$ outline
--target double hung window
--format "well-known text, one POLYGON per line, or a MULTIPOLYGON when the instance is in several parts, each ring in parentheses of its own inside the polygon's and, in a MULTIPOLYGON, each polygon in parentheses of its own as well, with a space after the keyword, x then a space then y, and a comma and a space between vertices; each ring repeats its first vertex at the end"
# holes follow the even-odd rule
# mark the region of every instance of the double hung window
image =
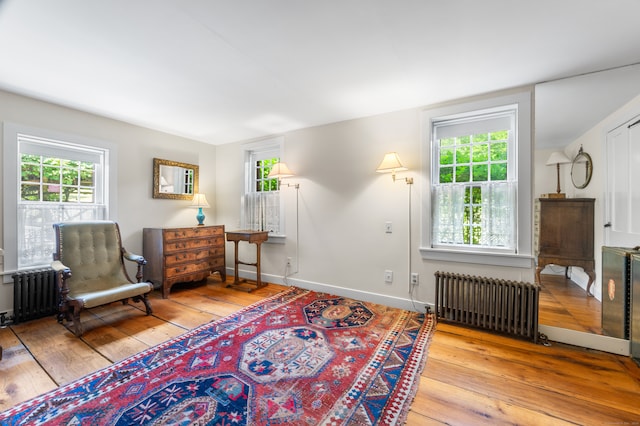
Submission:
POLYGON ((515 216, 516 188, 514 136, 515 110, 510 108, 503 111, 481 112, 466 116, 433 121, 433 201, 432 242, 434 247, 459 247, 467 249, 500 250, 515 252, 516 221, 515 216))
POLYGON ((275 139, 256 144, 251 144, 245 151, 245 191, 243 199, 242 220, 242 228, 269 232, 270 236, 276 236, 284 234, 281 206, 280 188, 277 179, 268 179, 272 167, 280 160, 280 139, 275 139))
POLYGON ((55 246, 54 223, 87 220, 100 220, 109 218, 109 189, 114 183, 113 175, 116 165, 112 158, 114 149, 112 144, 102 141, 89 140, 78 136, 60 134, 8 123, 4 123, 5 148, 3 177, 5 182, 4 201, 4 245, 11 250, 5 250, 5 269, 25 269, 50 265, 55 246))
POLYGON ((18 268, 50 263, 55 241, 52 225, 59 222, 105 219, 107 215, 104 192, 104 168, 106 152, 104 150, 57 141, 46 140, 26 135, 19 135, 20 175, 18 209, 18 232, 23 235, 18 237, 18 268))
POLYGON ((530 227, 532 203, 531 198, 531 98, 527 91, 424 111, 425 158, 424 171, 429 180, 423 216, 421 255, 426 259, 521 267, 531 267, 532 235, 530 227))

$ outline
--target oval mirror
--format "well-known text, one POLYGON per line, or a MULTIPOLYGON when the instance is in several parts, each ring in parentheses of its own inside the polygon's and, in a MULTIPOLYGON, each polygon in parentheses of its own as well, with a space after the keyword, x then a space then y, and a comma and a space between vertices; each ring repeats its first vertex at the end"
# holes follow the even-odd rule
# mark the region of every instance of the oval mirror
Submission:
POLYGON ((198 190, 199 167, 196 165, 155 158, 153 160, 153 198, 182 199, 191 200, 193 196, 198 190))
POLYGON ((578 153, 572 161, 571 174, 572 183, 576 189, 583 189, 588 185, 591 179, 592 173, 592 160, 589 154, 584 152, 581 146, 578 153))

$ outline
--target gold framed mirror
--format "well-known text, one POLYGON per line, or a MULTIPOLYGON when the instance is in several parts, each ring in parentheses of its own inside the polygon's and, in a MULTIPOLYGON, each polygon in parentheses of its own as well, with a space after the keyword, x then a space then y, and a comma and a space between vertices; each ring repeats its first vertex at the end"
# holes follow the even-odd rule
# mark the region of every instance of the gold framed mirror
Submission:
POLYGON ((571 174, 571 179, 575 188, 579 189, 583 189, 590 183, 593 167, 592 160, 589 154, 583 151, 582 146, 581 146, 578 153, 572 161, 571 174))
POLYGON ((191 200, 198 191, 199 179, 199 167, 196 165, 155 158, 153 160, 153 198, 191 200))

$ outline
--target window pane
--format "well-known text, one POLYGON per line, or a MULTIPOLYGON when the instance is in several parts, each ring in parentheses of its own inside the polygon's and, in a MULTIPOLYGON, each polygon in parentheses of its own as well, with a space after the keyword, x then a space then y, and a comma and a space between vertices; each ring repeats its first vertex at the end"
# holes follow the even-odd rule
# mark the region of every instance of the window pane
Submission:
POLYGON ((453 164, 454 160, 454 150, 452 149, 441 149, 440 152, 440 164, 443 165, 448 165, 453 164))
POLYGON ((44 166, 42 169, 42 183, 60 183, 60 168, 56 166, 44 166))
POLYGON ((75 169, 63 168, 62 171, 62 183, 66 185, 77 185, 78 183, 78 171, 75 169))
POLYGON ((452 183, 453 181, 453 167, 441 167, 439 171, 439 182, 442 183, 452 183))
POLYGON ((489 154, 488 156, 488 154, 489 148, 487 144, 481 144, 477 145, 473 145, 473 162, 484 162, 488 161, 489 154))
POLYGON ((456 168, 456 182, 469 182, 470 178, 470 170, 469 166, 459 166, 457 167, 456 168))
POLYGON ((509 158, 507 154, 508 144, 505 142, 497 142, 491 144, 491 161, 505 161, 509 158))
POLYGON ((472 199, 472 203, 475 204, 480 204, 482 201, 482 190, 480 187, 476 186, 475 185, 472 189, 473 198, 472 199))
POLYGON ((487 181, 488 179, 488 165, 484 164, 482 165, 474 165, 472 169, 473 173, 473 181, 476 182, 483 181, 487 181))
POLYGON ((507 163, 496 163, 491 165, 491 181, 494 181, 507 180, 507 163))
POLYGON ((40 169, 39 165, 22 164, 21 169, 21 180, 24 182, 40 182, 40 169))
POLYGON ((40 188, 41 188, 39 184, 36 185, 32 184, 21 184, 21 200, 26 201, 40 201, 40 188))
POLYGON ((471 137, 469 136, 461 136, 463 137, 458 137, 457 140, 458 144, 469 144, 471 140, 471 137))
POLYGON ((456 149, 456 163, 459 164, 470 163, 470 147, 468 146, 462 146, 457 148, 456 149))
POLYGON ((80 171, 80 184, 84 186, 95 186, 95 176, 94 165, 90 163, 82 163, 80 171))

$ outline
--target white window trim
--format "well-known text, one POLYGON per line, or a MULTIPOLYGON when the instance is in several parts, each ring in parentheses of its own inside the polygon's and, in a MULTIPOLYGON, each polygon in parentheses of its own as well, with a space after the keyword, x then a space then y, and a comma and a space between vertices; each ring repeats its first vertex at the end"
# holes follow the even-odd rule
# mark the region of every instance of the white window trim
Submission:
POLYGON ((527 91, 488 99, 453 105, 426 111, 423 114, 422 129, 423 133, 422 144, 424 191, 422 199, 422 226, 420 250, 423 259, 528 268, 532 267, 532 186, 531 93, 527 91), (434 248, 431 242, 431 189, 432 127, 432 123, 439 118, 494 108, 517 103, 518 109, 516 120, 517 190, 517 200, 516 253, 481 252, 474 250, 434 248))
MULTIPOLYGON (((245 168, 244 176, 245 182, 244 187, 244 191, 241 198, 241 225, 246 223, 245 195, 254 183, 250 178, 252 175, 251 169, 253 166, 250 162, 251 152, 262 150, 275 150, 279 151, 279 155, 280 161, 283 161, 283 156, 284 136, 274 137, 246 143, 241 146, 244 152, 244 162, 245 168)), ((283 197, 280 195, 280 234, 270 234, 267 243, 271 243, 284 244, 286 240, 285 213, 283 197)))
POLYGON ((17 254, 18 236, 17 232, 18 224, 17 209, 19 193, 18 188, 18 169, 20 162, 18 150, 18 134, 25 134, 45 139, 58 140, 76 144, 101 148, 109 151, 109 159, 105 163, 105 172, 108 177, 105 183, 105 200, 109 219, 117 221, 117 152, 116 145, 110 142, 88 138, 83 136, 62 133, 8 122, 3 122, 3 236, 4 258, 4 269, 2 273, 6 278, 16 272, 18 263, 17 254))

